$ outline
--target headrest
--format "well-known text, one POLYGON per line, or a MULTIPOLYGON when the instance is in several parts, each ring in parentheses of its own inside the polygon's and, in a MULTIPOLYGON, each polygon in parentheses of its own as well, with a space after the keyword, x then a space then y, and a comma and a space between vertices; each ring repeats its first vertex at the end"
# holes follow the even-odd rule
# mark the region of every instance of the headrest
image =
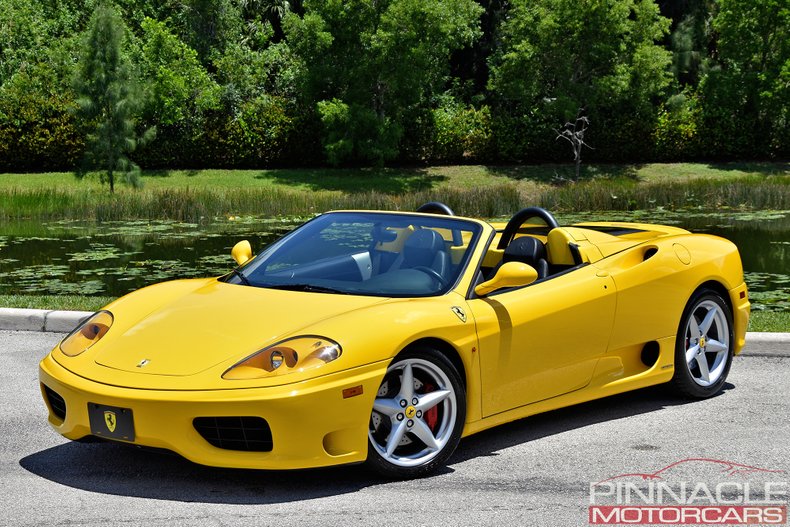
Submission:
POLYGON ((503 256, 503 263, 514 261, 531 264, 541 259, 547 259, 545 245, 538 239, 528 236, 522 236, 514 240, 505 248, 503 256))
POLYGON ((444 240, 436 231, 429 229, 419 229, 412 234, 405 242, 403 252, 405 262, 410 266, 430 266, 437 252, 444 249, 444 240))

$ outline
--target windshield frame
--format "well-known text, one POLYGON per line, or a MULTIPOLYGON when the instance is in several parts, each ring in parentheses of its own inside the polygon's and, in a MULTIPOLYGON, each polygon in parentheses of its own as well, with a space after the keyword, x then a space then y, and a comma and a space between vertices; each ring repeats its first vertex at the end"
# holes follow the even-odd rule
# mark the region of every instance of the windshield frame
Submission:
POLYGON ((314 217, 265 247, 261 252, 230 273, 220 278, 221 281, 232 284, 265 289, 291 289, 288 285, 295 286, 293 290, 315 293, 352 295, 391 298, 415 298, 439 296, 444 295, 456 289, 467 272, 479 245, 485 226, 484 222, 468 218, 421 213, 380 211, 351 211, 332 211, 314 217), (333 292, 334 285, 304 283, 303 279, 296 279, 292 282, 262 283, 254 279, 254 272, 274 254, 300 234, 314 222, 330 220, 337 216, 348 216, 348 223, 375 222, 377 217, 392 217, 391 224, 412 225, 429 228, 465 231, 469 233, 469 241, 455 272, 453 277, 444 285, 435 290, 422 293, 389 291, 379 291, 350 288, 333 292), (301 284, 305 289, 298 289, 301 284))

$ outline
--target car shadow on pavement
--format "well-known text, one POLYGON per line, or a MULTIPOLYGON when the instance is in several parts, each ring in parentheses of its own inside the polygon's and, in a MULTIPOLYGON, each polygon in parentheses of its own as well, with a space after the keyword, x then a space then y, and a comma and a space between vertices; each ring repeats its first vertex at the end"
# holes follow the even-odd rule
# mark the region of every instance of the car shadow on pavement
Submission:
MULTIPOLYGON (((497 451, 550 436, 600 423, 657 411, 670 407, 698 403, 698 400, 679 397, 672 393, 667 385, 659 385, 608 397, 536 415, 499 426, 474 435, 462 441, 457 451, 451 459, 451 464, 459 463, 482 456, 495 456, 497 451)), ((715 397, 721 397, 736 386, 726 381, 722 390, 715 397)), ((645 444, 637 446, 644 449, 645 444)))
POLYGON ((265 504, 290 502, 353 493, 365 487, 384 482, 361 465, 292 471, 272 471, 216 468, 195 464, 173 453, 108 442, 68 442, 27 456, 20 460, 20 465, 30 472, 48 480, 71 487, 98 493, 174 501, 231 504, 265 504))
MULTIPOLYGON (((26 470, 50 481, 78 489, 105 494, 188 502, 235 504, 262 504, 291 502, 352 493, 386 482, 361 465, 290 471, 271 471, 215 468, 195 464, 175 454, 108 442, 94 443, 68 442, 24 457, 19 463, 26 470)), ((502 449, 594 424, 660 410, 666 407, 693 402, 669 396, 661 387, 640 390, 542 414, 497 427, 463 440, 450 461, 454 465, 482 456, 493 456, 502 449)), ((445 467, 437 475, 455 472, 451 467, 445 467)), ((729 382, 724 388, 724 393, 733 387, 729 382)), ((410 486, 416 482, 402 482, 410 486)))

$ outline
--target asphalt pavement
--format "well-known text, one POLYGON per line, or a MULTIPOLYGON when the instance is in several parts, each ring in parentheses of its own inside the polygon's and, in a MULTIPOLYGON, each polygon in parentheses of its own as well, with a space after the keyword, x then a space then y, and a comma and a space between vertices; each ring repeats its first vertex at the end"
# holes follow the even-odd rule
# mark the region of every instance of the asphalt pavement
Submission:
POLYGON ((298 525, 347 526, 488 525, 587 526, 591 484, 621 474, 652 472, 686 459, 722 460, 772 470, 771 477, 787 483, 790 469, 790 359, 787 344, 748 340, 745 355, 736 358, 723 394, 708 400, 691 402, 675 398, 662 387, 650 388, 528 418, 462 440, 448 467, 436 476, 415 481, 390 482, 379 479, 360 466, 289 472, 214 469, 196 465, 176 456, 108 443, 73 443, 62 438, 49 427, 37 380, 37 363, 63 335, 58 333, 0 331, 0 489, 0 526, 68 525, 73 526, 144 525, 163 526, 298 525))

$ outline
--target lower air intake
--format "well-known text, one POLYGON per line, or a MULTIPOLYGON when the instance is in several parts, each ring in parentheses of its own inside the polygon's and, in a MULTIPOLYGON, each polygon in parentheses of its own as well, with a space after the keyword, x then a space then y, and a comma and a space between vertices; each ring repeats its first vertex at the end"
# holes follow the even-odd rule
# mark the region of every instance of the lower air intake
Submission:
POLYGON ((193 425, 197 432, 208 442, 215 447, 228 450, 243 451, 266 452, 271 451, 273 447, 272 437, 270 427, 264 418, 250 416, 241 416, 237 417, 198 417, 193 420, 193 425))
POLYGON ((65 421, 66 413, 66 405, 64 399, 56 392, 45 385, 42 385, 50 408, 54 415, 61 420, 65 421))

